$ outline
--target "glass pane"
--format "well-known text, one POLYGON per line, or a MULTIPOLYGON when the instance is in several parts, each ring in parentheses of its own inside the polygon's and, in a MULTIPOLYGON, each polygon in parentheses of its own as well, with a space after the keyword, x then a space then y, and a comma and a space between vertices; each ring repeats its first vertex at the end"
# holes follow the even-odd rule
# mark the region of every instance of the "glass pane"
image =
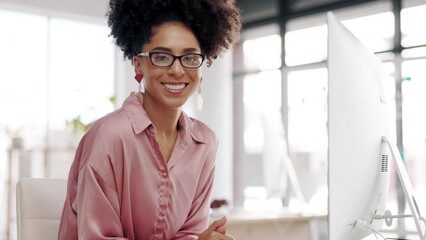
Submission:
MULTIPOLYGON (((426 64, 426 59, 416 60, 404 61, 402 64, 402 71, 403 77, 402 88, 403 128, 403 143, 406 168, 412 184, 414 188, 418 203, 426 203, 426 178, 425 174, 426 164, 426 111, 424 106, 426 105, 426 95, 424 94, 426 91, 426 72, 425 68, 426 64)), ((407 225, 410 224, 412 225, 407 227, 415 230, 414 223, 407 221, 407 225)), ((422 212, 424 216, 426 212, 422 212)))
POLYGON ((7 185, 14 186, 19 177, 49 177, 66 178, 74 155, 76 144, 79 138, 75 138, 74 133, 65 128, 66 122, 78 118, 84 123, 88 123, 112 110, 114 105, 109 101, 114 93, 114 48, 108 36, 108 31, 106 26, 52 18, 16 12, 0 10, 0 66, 2 66, 0 73, 0 108, 4 114, 0 119, 0 178, 4 184, 0 184, 0 215, 8 218, 0 218, 0 237, 6 231, 7 221, 9 221, 10 239, 15 239, 15 221, 14 210, 7 215, 7 209, 13 209, 13 205, 8 205, 6 200, 15 198, 14 191, 6 193, 7 185))
POLYGON ((35 15, 0 10, 0 27, 1 31, 0 44, 0 64, 1 68, 0 75, 0 108, 4 114, 0 119, 0 129, 6 128, 9 133, 15 135, 23 134, 28 131, 32 132, 36 129, 43 131, 46 126, 46 87, 47 51, 47 18, 35 15))
POLYGON ((320 69, 315 69, 289 72, 288 77, 288 114, 289 142, 292 152, 327 152, 327 132, 326 128, 327 120, 327 71, 324 67, 320 69))
MULTIPOLYGON (((38 135, 44 136, 46 128, 46 78, 47 58, 46 54, 47 18, 29 14, 0 10, 0 108, 1 112, 0 125, 0 238, 16 239, 15 204, 14 192, 18 175, 18 168, 23 169, 18 163, 19 157, 25 157, 25 153, 17 154, 17 147, 25 147, 29 145, 28 141, 12 141, 12 138, 19 139, 23 137, 38 135), (25 146, 13 143, 25 143, 25 146)), ((41 136, 37 141, 43 140, 41 136)))
POLYGON ((426 44, 426 34, 423 24, 418 24, 426 22, 426 4, 421 5, 402 9, 401 14, 401 25, 402 39, 401 43, 403 47, 407 47, 426 44))
MULTIPOLYGON (((403 136, 405 157, 408 163, 422 166, 424 166, 418 169, 424 169, 426 156, 426 112, 424 108, 426 104, 426 95, 424 94, 426 90, 426 72, 424 66, 426 66, 426 59, 421 60, 412 60, 403 62, 402 67, 402 71, 404 79, 403 84, 403 130, 404 134, 403 136)), ((415 179, 421 178, 423 180, 418 182, 421 186, 425 186, 426 180, 423 174, 416 174, 415 179)), ((413 166, 412 171, 418 168, 413 166)))
POLYGON ((285 196, 287 184, 286 172, 283 166, 283 160, 287 153, 286 146, 285 136, 281 114, 281 72, 278 70, 266 71, 257 74, 249 75, 244 78, 244 155, 245 169, 240 169, 245 175, 244 186, 245 208, 252 210, 276 210, 282 208, 282 203, 281 199, 285 196))
POLYGON ((346 20, 342 22, 352 33, 372 51, 375 52, 389 50, 393 48, 394 24, 394 16, 392 12, 386 12, 377 14, 346 20))
MULTIPOLYGON (((325 61, 327 57, 327 28, 325 24, 320 25, 286 32, 285 37, 285 48, 286 54, 285 61, 288 66, 292 66, 317 62, 325 61)), ((373 52, 389 50, 393 48, 394 22, 394 17, 392 12, 386 12, 382 13, 376 14, 341 21, 342 23, 373 52)), ((290 24, 297 25, 297 21, 296 20, 290 24)))
POLYGON ((49 123, 52 130, 64 129, 66 122, 75 119, 80 119, 83 124, 88 124, 94 120, 107 113, 113 109, 113 104, 109 101, 114 94, 114 50, 111 39, 107 37, 109 33, 107 26, 60 19, 52 19, 50 26, 51 30, 50 41, 50 63, 49 72, 50 76, 49 89, 49 123))
POLYGON ((306 70, 294 71, 288 73, 288 136, 290 157, 295 166, 296 172, 301 183, 301 187, 305 198, 308 202, 312 210, 320 212, 327 210, 327 149, 328 145, 327 130, 327 72, 327 68, 319 68, 306 70))
POLYGON ((242 34, 242 38, 244 39, 242 48, 243 50, 243 56, 242 63, 237 63, 237 68, 233 71, 250 70, 267 70, 279 68, 281 67, 281 38, 279 35, 279 28, 275 25, 268 25, 266 26, 247 30, 242 34), (244 66, 244 69, 237 69, 240 65, 244 66))
POLYGON ((426 72, 423 67, 426 66, 426 60, 412 60, 403 62, 402 67, 403 75, 404 79, 403 84, 403 99, 404 119, 403 117, 404 125, 404 147, 407 151, 410 150, 422 149, 424 146, 426 138, 426 125, 424 124, 426 121, 426 111, 422 110, 426 102, 426 95, 424 94, 426 89, 426 72))
POLYGON ((245 41, 243 46, 244 54, 244 65, 246 69, 256 69, 263 70, 279 68, 281 65, 281 37, 278 35, 272 35, 253 40, 249 40, 245 41))
POLYGON ((290 31, 285 34, 285 59, 286 65, 291 66, 310 63, 324 61, 327 57, 327 30, 326 25, 320 25, 322 26, 317 26, 298 30, 290 31))
POLYGON ((273 71, 268 71, 257 74, 249 75, 244 78, 244 103, 245 119, 244 117, 245 125, 245 150, 249 153, 261 153, 264 147, 263 142, 263 130, 263 118, 269 114, 281 114, 281 73, 277 70, 271 70, 273 71))

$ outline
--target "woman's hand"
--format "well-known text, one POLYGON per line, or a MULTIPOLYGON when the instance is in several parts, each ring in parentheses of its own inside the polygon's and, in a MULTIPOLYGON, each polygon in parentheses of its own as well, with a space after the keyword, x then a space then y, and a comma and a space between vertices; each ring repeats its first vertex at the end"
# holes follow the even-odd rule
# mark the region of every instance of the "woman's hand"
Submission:
POLYGON ((233 236, 226 235, 226 227, 225 225, 227 221, 226 217, 222 217, 221 219, 215 221, 203 232, 199 235, 198 240, 234 240, 233 236))

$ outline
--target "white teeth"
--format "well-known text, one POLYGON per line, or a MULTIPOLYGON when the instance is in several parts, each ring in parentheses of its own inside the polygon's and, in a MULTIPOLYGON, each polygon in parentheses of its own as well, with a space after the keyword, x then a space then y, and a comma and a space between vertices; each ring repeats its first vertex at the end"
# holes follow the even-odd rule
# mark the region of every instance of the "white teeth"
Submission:
POLYGON ((170 84, 163 84, 165 88, 173 90, 180 90, 184 88, 185 86, 185 84, 174 85, 170 84))

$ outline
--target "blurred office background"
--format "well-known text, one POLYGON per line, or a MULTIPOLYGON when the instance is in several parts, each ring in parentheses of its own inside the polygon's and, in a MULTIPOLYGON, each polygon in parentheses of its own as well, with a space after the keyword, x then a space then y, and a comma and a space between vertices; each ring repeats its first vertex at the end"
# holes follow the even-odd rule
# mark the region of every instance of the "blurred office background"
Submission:
MULTIPOLYGON (((192 101, 184 108, 189 114, 205 122, 215 130, 220 138, 215 186, 213 192, 213 199, 226 199, 233 208, 244 208, 251 211, 276 211, 291 208, 300 210, 304 199, 311 211, 327 212, 327 29, 325 23, 325 12, 332 10, 343 23, 350 30, 383 61, 386 75, 385 91, 388 99, 393 138, 404 155, 405 163, 420 202, 426 202, 426 94, 426 32, 423 27, 426 20, 426 0, 280 0, 237 0, 242 12, 244 23, 241 41, 231 52, 223 55, 209 68, 204 67, 203 95, 205 104, 203 111, 198 111, 192 101)), ((18 177, 66 178, 79 140, 92 121, 119 107, 130 92, 138 90, 131 65, 113 44, 106 23, 107 0, 0 0, 0 239, 16 239, 15 208, 15 185, 18 177)), ((404 206, 398 206, 398 184, 394 173, 389 204, 391 209, 400 210, 404 206)))

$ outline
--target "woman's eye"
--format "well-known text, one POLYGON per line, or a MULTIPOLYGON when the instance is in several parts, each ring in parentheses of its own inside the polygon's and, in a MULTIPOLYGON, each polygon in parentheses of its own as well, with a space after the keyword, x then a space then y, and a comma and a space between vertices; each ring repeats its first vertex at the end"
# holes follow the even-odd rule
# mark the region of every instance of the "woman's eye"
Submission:
POLYGON ((197 60, 197 56, 185 56, 183 59, 183 61, 188 62, 196 62, 197 60))
POLYGON ((158 54, 155 56, 155 60, 158 61, 165 62, 163 61, 168 61, 170 60, 170 56, 169 56, 165 54, 158 54))

